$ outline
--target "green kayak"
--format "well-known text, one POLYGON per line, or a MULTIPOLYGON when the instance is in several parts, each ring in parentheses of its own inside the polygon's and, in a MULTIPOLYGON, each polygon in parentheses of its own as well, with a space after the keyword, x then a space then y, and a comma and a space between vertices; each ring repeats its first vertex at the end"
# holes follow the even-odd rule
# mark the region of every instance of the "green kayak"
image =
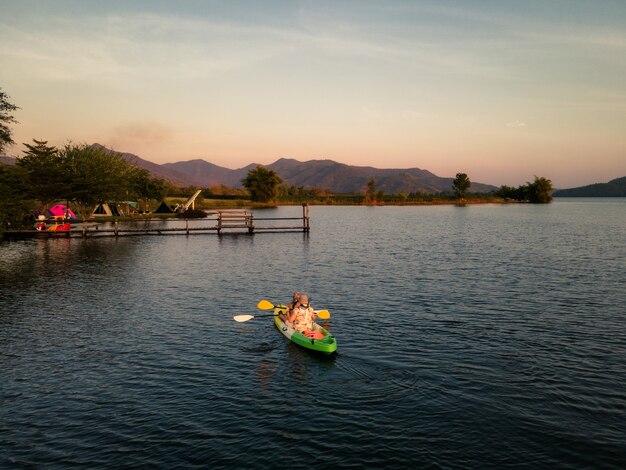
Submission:
POLYGON ((310 338, 296 331, 278 315, 286 313, 286 307, 282 306, 278 306, 274 312, 274 321, 276 326, 281 333, 291 341, 300 346, 308 349, 326 354, 331 354, 337 351, 337 342, 334 336, 328 331, 316 323, 313 323, 313 330, 321 333, 324 337, 321 339, 316 339, 310 338))

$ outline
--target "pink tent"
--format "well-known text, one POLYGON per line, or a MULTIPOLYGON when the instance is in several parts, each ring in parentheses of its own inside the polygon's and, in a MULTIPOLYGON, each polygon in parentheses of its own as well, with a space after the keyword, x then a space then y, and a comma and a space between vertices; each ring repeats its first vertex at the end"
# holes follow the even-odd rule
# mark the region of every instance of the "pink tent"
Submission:
POLYGON ((53 206, 47 211, 53 216, 66 216, 66 214, 71 218, 76 218, 76 217, 74 213, 71 209, 68 209, 66 205, 61 204, 57 204, 53 206))

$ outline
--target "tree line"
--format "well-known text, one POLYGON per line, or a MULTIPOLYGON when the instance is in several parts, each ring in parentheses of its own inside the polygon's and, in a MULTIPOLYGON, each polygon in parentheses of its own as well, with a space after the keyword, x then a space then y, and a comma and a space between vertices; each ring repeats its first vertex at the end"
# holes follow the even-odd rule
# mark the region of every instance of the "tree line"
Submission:
MULTIPOLYGON (((278 196, 289 197, 297 196, 324 197, 331 196, 328 191, 292 187, 288 189, 280 185, 283 181, 275 171, 262 166, 258 166, 250 170, 242 182, 243 186, 248 190, 254 201, 267 202, 275 200, 278 196)), ((533 182, 529 182, 516 188, 501 186, 498 190, 487 194, 495 197, 523 202, 538 203, 549 203, 552 199, 551 193, 552 189, 552 183, 548 178, 536 176, 533 182)), ((466 173, 457 173, 452 182, 451 189, 455 197, 463 201, 471 187, 471 181, 466 173)), ((363 199, 363 203, 371 205, 385 203, 385 191, 377 188, 374 178, 367 182, 363 199)), ((413 195, 402 192, 397 195, 392 195, 393 199, 406 202, 413 195)))
POLYGON ((21 225, 27 222, 36 207, 41 213, 55 201, 68 201, 74 212, 84 219, 90 216, 95 206, 106 202, 139 201, 147 208, 150 199, 161 199, 165 196, 166 182, 152 177, 149 172, 129 163, 119 154, 98 146, 70 143, 61 148, 49 146, 47 141, 34 140, 32 144, 24 144, 26 148, 22 156, 18 157, 15 165, 0 165, 0 219, 3 224, 21 225))
MULTIPOLYGON (((548 203, 552 201, 552 197, 551 193, 553 189, 551 180, 544 177, 539 177, 535 176, 534 181, 521 185, 516 188, 504 185, 492 193, 495 197, 522 202, 537 203, 548 203)), ((460 201, 464 198, 471 186, 471 182, 466 173, 457 173, 452 183, 452 188, 455 195, 460 201)))

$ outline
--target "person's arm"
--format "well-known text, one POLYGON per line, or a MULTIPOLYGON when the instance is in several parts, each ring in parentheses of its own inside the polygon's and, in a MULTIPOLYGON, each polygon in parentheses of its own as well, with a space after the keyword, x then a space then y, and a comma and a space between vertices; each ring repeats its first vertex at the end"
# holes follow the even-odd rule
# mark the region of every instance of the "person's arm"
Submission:
POLYGON ((296 308, 297 308, 299 304, 297 302, 296 304, 290 305, 287 311, 287 317, 288 321, 292 323, 295 321, 296 317, 296 308))

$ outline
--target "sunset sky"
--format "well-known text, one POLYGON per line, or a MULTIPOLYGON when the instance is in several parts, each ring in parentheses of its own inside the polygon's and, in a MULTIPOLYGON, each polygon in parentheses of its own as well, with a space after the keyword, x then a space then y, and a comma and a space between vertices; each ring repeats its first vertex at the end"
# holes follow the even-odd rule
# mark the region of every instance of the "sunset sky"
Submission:
MULTIPOLYGON (((13 126, 15 140, 21 144, 37 137, 61 146, 65 141, 95 142, 160 163, 200 158, 231 168, 289 157, 300 160, 329 159, 360 166, 425 168, 443 177, 466 171, 472 180, 494 184, 518 185, 538 175, 552 179, 555 187, 570 187, 626 176, 626 1, 539 0, 411 1, 58 1, 0 0, 0 86, 21 109, 15 114, 20 123, 13 126)), ((7 153, 19 155, 23 145, 15 145, 7 153)))

